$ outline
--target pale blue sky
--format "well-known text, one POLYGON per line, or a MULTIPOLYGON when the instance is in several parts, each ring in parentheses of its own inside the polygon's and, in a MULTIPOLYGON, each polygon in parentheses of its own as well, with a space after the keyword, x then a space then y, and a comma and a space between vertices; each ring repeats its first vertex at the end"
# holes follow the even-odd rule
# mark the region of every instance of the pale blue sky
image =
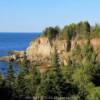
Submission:
POLYGON ((82 20, 88 20, 91 24, 98 23, 100 22, 100 0, 0 0, 0 32, 41 32, 46 27, 50 26, 54 26, 58 25, 58 26, 62 27, 67 24, 74 22, 78 22, 82 20))

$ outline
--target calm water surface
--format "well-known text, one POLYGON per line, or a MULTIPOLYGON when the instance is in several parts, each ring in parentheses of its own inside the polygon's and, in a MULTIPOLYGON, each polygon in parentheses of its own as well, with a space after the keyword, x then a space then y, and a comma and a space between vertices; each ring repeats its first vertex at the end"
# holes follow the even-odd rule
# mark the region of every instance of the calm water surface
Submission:
MULTIPOLYGON (((8 55, 8 51, 13 50, 24 50, 30 45, 28 44, 40 34, 38 33, 0 33, 0 56, 4 56, 8 55)), ((0 72, 2 73, 6 73, 7 65, 8 64, 4 62, 0 62, 0 72)), ((15 70, 17 70, 16 66, 14 69, 15 70)))

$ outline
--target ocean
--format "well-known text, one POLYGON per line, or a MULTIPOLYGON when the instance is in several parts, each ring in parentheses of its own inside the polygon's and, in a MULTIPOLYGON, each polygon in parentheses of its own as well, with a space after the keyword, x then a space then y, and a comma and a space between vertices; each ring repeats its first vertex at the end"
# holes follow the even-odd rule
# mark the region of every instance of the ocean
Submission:
MULTIPOLYGON (((28 47, 30 42, 37 37, 40 33, 0 33, 0 57, 3 56, 7 56, 8 55, 8 51, 13 50, 24 50, 28 47)), ((7 66, 8 68, 8 63, 6 62, 0 62, 0 73, 1 73, 5 74, 6 72, 7 66)), ((14 66, 14 70, 16 71, 19 69, 15 67, 14 66)))

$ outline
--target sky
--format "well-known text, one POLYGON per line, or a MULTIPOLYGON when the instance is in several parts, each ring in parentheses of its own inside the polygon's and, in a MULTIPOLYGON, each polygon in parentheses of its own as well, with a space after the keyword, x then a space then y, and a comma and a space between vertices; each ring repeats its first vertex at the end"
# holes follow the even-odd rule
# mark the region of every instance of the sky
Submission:
POLYGON ((0 32, 39 32, 43 31, 46 27, 52 26, 56 26, 57 25, 61 27, 65 27, 63 26, 74 22, 77 23, 81 21, 88 21, 93 25, 96 23, 100 23, 100 0, 0 0, 0 32))

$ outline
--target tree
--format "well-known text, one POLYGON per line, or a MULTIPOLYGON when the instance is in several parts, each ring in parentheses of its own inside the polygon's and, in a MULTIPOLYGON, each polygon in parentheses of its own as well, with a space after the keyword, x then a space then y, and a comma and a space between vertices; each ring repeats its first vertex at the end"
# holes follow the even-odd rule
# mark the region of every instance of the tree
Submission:
POLYGON ((54 52, 52 56, 52 63, 51 61, 54 71, 58 72, 56 71, 60 71, 60 66, 59 62, 60 64, 59 59, 56 47, 54 47, 54 52))
POLYGON ((96 24, 96 25, 92 27, 91 36, 91 38, 100 38, 100 25, 98 24, 96 24))
POLYGON ((45 97, 46 96, 47 97, 51 97, 53 99, 55 96, 60 97, 66 97, 71 95, 72 91, 72 85, 70 83, 66 83, 64 78, 61 72, 60 66, 61 67, 59 63, 59 59, 58 56, 57 51, 55 48, 54 53, 52 57, 52 69, 47 71, 43 76, 41 82, 39 90, 41 95, 45 97))
POLYGON ((93 89, 95 86, 92 80, 93 78, 94 73, 95 75, 95 71, 96 65, 95 67, 96 63, 96 56, 92 46, 89 39, 88 41, 87 39, 87 43, 82 47, 84 48, 81 48, 81 52, 77 52, 76 55, 78 55, 78 53, 82 56, 81 59, 81 63, 80 60, 78 58, 79 57, 74 55, 75 59, 74 60, 76 61, 78 59, 77 63, 77 67, 76 67, 72 76, 73 81, 77 86, 78 84, 79 92, 79 96, 81 100, 85 100, 86 98, 90 93, 91 89, 93 89))
POLYGON ((79 67, 81 68, 78 68, 75 70, 73 75, 72 76, 74 83, 78 86, 79 90, 79 95, 81 99, 81 100, 85 100, 85 99, 88 94, 89 89, 94 88, 94 86, 92 82, 91 81, 91 75, 88 74, 87 70, 83 69, 85 68, 79 67))
POLYGON ((0 89, 4 80, 3 76, 0 72, 0 89))
POLYGON ((89 94, 86 99, 89 100, 100 100, 100 87, 95 87, 91 89, 90 88, 89 94))
POLYGON ((27 95, 25 95, 26 89, 26 85, 25 74, 26 74, 23 67, 21 67, 19 72, 17 76, 16 77, 15 84, 16 94, 19 99, 23 98, 27 95))
POLYGON ((69 26, 65 26, 62 31, 61 37, 68 40, 72 40, 71 39, 76 37, 76 24, 70 24, 69 26))
POLYGON ((13 86, 14 82, 14 77, 16 76, 14 76, 13 63, 11 62, 10 61, 8 66, 7 73, 7 83, 9 87, 12 86, 13 86))
POLYGON ((92 82, 96 85, 94 86, 98 86, 99 88, 100 84, 100 62, 96 62, 95 65, 95 69, 93 70, 95 70, 93 74, 92 72, 92 82))
POLYGON ((38 70, 36 65, 31 64, 32 68, 32 70, 28 73, 25 71, 24 67, 21 67, 16 79, 16 93, 19 99, 24 99, 28 97, 31 99, 34 97, 32 96, 36 96, 36 92, 39 84, 40 84, 40 74, 38 70))
POLYGON ((78 23, 77 28, 77 33, 78 37, 83 38, 87 38, 88 39, 90 35, 91 27, 88 21, 84 21, 83 23, 82 21, 78 23))
POLYGON ((91 60, 93 53, 93 46, 91 44, 89 39, 88 39, 86 44, 84 45, 83 50, 83 57, 87 59, 85 60, 89 60, 87 61, 91 60))
POLYGON ((32 69, 31 75, 29 88, 32 96, 37 96, 36 91, 37 93, 37 88, 39 87, 41 80, 41 75, 39 71, 40 70, 38 70, 36 65, 34 65, 33 64, 32 69))
MULTIPOLYGON (((15 99, 15 78, 13 66, 13 62, 11 60, 8 64, 7 73, 6 78, 3 83, 2 91, 3 95, 4 96, 4 95, 8 97, 6 98, 9 100, 10 99, 12 99, 10 100, 15 99)), ((4 98, 6 97, 2 97, 4 98)))
POLYGON ((59 29, 58 27, 52 28, 54 27, 49 27, 45 29, 43 33, 44 35, 44 36, 48 37, 50 41, 53 39, 55 39, 57 35, 58 35, 60 30, 59 29))
POLYGON ((31 80, 31 72, 29 70, 30 66, 30 62, 27 60, 27 56, 25 51, 24 53, 24 57, 22 63, 21 62, 19 72, 16 78, 15 85, 16 93, 19 99, 25 98, 24 99, 33 95, 30 94, 32 94, 30 90, 31 86, 30 82, 31 80))
POLYGON ((24 66, 23 71, 25 71, 25 73, 28 73, 29 72, 29 68, 30 64, 29 66, 29 60, 28 62, 26 51, 24 53, 23 61, 21 65, 23 68, 24 66))

